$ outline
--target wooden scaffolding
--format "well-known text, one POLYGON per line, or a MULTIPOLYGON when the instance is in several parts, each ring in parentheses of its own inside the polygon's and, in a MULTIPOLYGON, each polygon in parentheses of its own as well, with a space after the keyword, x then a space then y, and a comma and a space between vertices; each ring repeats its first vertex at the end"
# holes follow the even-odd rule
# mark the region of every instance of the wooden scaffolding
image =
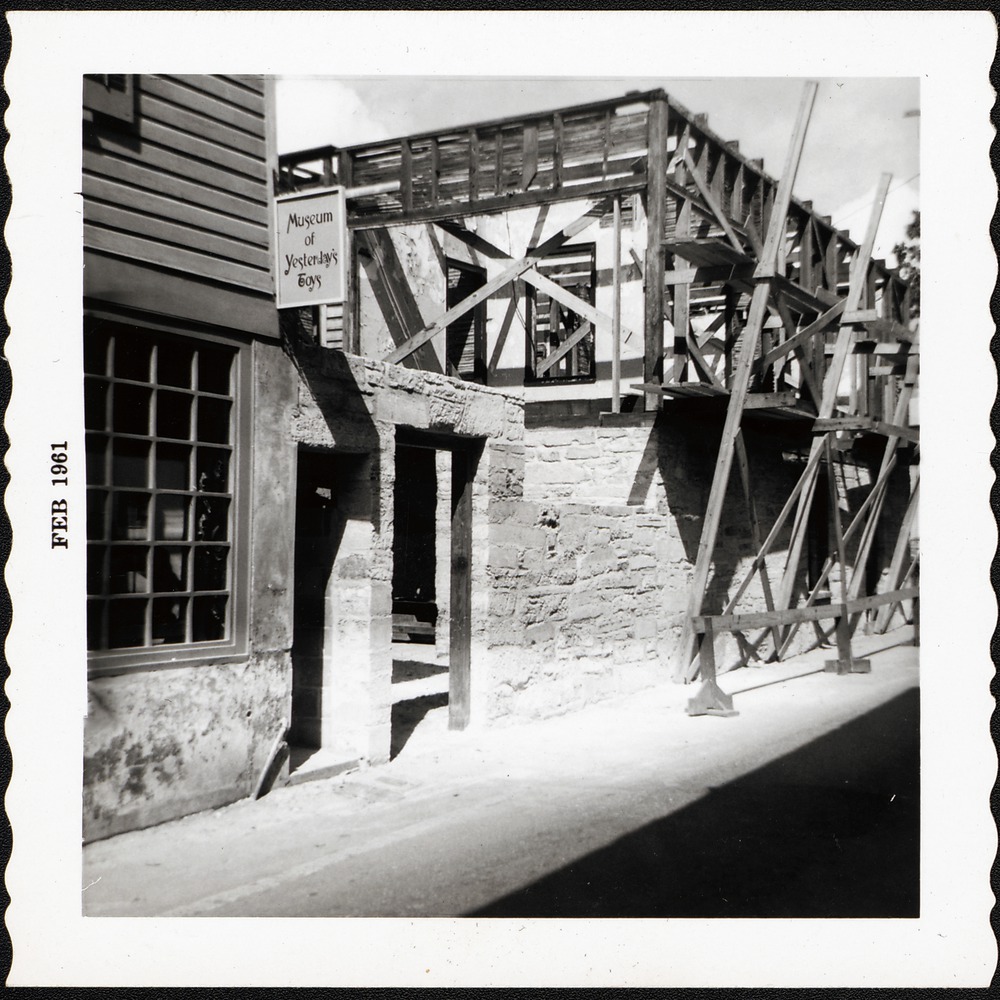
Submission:
MULTIPOLYGON (((684 399, 726 415, 693 574, 676 677, 704 682, 689 711, 728 712, 732 705, 715 683, 714 634, 725 629, 734 632, 745 664, 769 637, 772 656, 784 657, 802 623, 833 622, 838 642, 838 670, 864 669, 851 655, 850 638, 862 615, 879 610, 873 627, 884 631, 896 608, 917 598, 916 482, 895 546, 884 593, 865 593, 867 563, 886 504, 890 476, 902 460, 914 464, 920 436, 908 417, 917 379, 919 348, 905 281, 871 254, 890 179, 883 176, 862 245, 791 194, 818 85, 808 83, 780 182, 709 129, 706 117, 691 113, 661 90, 535 115, 510 118, 346 148, 326 147, 280 157, 278 187, 284 191, 339 184, 347 188, 351 278, 346 305, 320 318, 324 342, 358 353, 357 281, 359 252, 375 260, 386 303, 399 314, 390 327, 396 346, 382 360, 423 366, 420 353, 451 324, 504 287, 523 281, 587 320, 612 346, 611 410, 623 409, 623 400, 654 411, 684 399), (500 265, 488 282, 428 323, 408 308, 404 275, 395 273, 387 241, 390 228, 414 223, 432 225, 500 265), (799 478, 767 534, 758 517, 742 424, 749 411, 755 421, 795 422, 812 433, 799 478), (539 266, 546 256, 610 214, 614 228, 613 307, 609 315, 547 277, 539 266), (733 463, 737 466, 756 556, 718 615, 703 613, 733 463), (583 202, 578 218, 544 241, 537 232, 524 256, 515 258, 477 234, 473 218, 533 205, 570 202, 583 202), (836 458, 860 441, 883 449, 876 478, 854 519, 844 526, 836 493, 836 458), (621 270, 636 267, 643 280, 643 382, 621 385, 620 341, 635 335, 621 324, 621 270), (816 497, 825 479, 834 549, 802 602, 799 570, 816 497), (622 198, 640 197, 648 232, 644 257, 622 262, 620 237, 622 198), (766 558, 791 525, 781 578, 770 580, 766 558), (765 609, 740 612, 740 602, 756 579, 765 609), (854 547, 853 567, 846 565, 847 543, 854 547), (827 591, 837 569, 838 593, 827 591), (664 343, 668 318, 673 339, 664 343)), ((552 365, 577 344, 571 335, 546 362, 552 365)), ((488 364, 493 371, 507 332, 505 322, 488 364)))

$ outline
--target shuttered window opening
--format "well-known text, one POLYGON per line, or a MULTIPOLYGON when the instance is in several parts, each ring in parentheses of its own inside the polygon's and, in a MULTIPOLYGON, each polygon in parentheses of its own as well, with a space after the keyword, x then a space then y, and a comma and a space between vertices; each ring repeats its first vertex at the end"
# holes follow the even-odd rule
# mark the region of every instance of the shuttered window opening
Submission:
MULTIPOLYGON (((526 376, 529 380, 552 382, 562 380, 593 381, 595 377, 594 344, 595 339, 593 324, 562 303, 555 300, 544 291, 529 286, 527 293, 528 333, 528 352, 526 376)), ((595 301, 596 273, 595 244, 564 247, 550 255, 536 267, 540 273, 592 307, 595 301)))
POLYGON ((135 105, 134 74, 90 74, 83 77, 83 105, 86 110, 128 123, 135 123, 135 105))
MULTIPOLYGON (((466 380, 486 384, 486 350, 485 339, 486 304, 485 299, 446 327, 446 356, 448 373, 466 380)), ((486 284, 486 273, 484 269, 462 262, 447 260, 446 309, 451 309, 486 284)))

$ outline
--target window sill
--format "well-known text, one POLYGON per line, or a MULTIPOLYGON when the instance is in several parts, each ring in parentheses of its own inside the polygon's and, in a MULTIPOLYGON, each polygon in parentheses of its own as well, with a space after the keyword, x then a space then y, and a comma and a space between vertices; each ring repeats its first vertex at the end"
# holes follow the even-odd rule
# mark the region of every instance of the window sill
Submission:
POLYGON ((169 656, 151 651, 131 651, 116 658, 106 652, 88 653, 88 680, 92 680, 138 673, 156 672, 187 667, 213 666, 234 663, 244 663, 250 658, 248 652, 231 649, 221 650, 217 647, 198 651, 188 647, 173 656, 169 656))

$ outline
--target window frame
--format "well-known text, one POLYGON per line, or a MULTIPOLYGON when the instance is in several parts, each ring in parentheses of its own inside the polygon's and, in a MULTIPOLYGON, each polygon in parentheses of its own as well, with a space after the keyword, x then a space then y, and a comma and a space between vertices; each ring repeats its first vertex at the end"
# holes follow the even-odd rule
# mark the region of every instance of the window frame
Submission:
MULTIPOLYGON (((454 377, 486 386, 488 372, 486 335, 487 313, 487 298, 478 303, 470 310, 472 314, 471 331, 473 339, 473 367, 471 373, 462 373, 456 369, 454 377)), ((449 257, 445 258, 445 307, 448 311, 469 296, 450 302, 449 275, 452 270, 475 276, 479 281, 479 288, 487 283, 487 273, 485 268, 459 259, 449 257)), ((445 327, 445 364, 446 374, 451 374, 449 339, 456 324, 464 322, 464 316, 445 327)), ((474 294, 476 288, 468 294, 474 294)))
MULTIPOLYGON (((158 321, 146 321, 87 309, 84 319, 85 330, 105 325, 113 335, 147 336, 162 344, 172 341, 189 341, 194 348, 216 345, 233 349, 230 477, 229 594, 229 634, 227 639, 87 650, 88 676, 92 678, 167 668, 246 660, 248 653, 251 524, 252 406, 252 344, 226 335, 158 321)), ((91 537, 87 533, 88 563, 91 537)), ((150 440, 155 442, 161 436, 151 433, 150 440)), ((85 492, 91 491, 88 474, 85 492)), ((194 517, 194 503, 188 516, 194 517)), ((192 565, 187 571, 193 576, 194 569, 192 565)), ((160 385, 150 380, 150 387, 160 385)))
MULTIPOLYGON (((538 298, 539 291, 534 286, 525 284, 525 364, 524 385, 533 387, 559 385, 592 384, 597 382, 596 324, 582 317, 582 321, 589 324, 592 343, 591 369, 589 374, 577 375, 535 375, 538 360, 535 355, 537 334, 538 298)), ((548 254, 536 268, 544 275, 546 261, 589 253, 591 261, 590 294, 592 307, 596 304, 598 271, 597 266, 597 242, 588 242, 564 245, 548 254)))
POLYGON ((136 74, 86 74, 83 78, 83 106, 86 111, 113 119, 134 126, 136 119, 136 74), (112 89, 107 82, 111 76, 123 76, 125 86, 123 90, 112 89), (105 78, 103 84, 100 77, 105 78))

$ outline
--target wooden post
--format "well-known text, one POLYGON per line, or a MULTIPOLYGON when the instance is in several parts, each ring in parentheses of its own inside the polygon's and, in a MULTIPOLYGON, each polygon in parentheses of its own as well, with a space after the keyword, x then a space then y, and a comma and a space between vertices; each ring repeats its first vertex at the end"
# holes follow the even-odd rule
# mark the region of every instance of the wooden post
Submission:
POLYGON ((431 191, 431 201, 434 206, 438 206, 439 200, 440 156, 439 143, 437 137, 432 137, 430 141, 430 169, 431 191))
MULTIPOLYGON (((663 382, 664 261, 662 242, 665 237, 668 106, 665 97, 656 97, 651 101, 647 117, 648 143, 646 188, 647 244, 644 273, 645 289, 644 359, 643 382, 648 385, 663 382)), ((645 396, 645 408, 648 412, 662 407, 662 394, 648 392, 645 396)))
POLYGON ((701 674, 704 683, 695 696, 689 699, 686 709, 688 715, 716 715, 722 717, 731 717, 740 714, 733 708, 733 699, 718 686, 716 679, 716 664, 714 652, 715 637, 712 617, 705 617, 700 646, 701 674))
MULTIPOLYGON (((613 212, 613 292, 612 327, 612 413, 619 413, 621 408, 620 396, 621 374, 621 346, 620 342, 621 326, 621 194, 614 197, 613 212)), ((607 152, 605 145, 605 157, 607 152)))
MULTIPOLYGON (((749 474, 749 463, 745 444, 741 429, 739 429, 736 438, 736 457, 742 486, 747 505, 752 544, 757 552, 761 551, 762 541, 754 496, 749 474)), ((769 612, 774 610, 773 596, 765 560, 761 559, 759 567, 759 574, 766 608, 769 612)), ((780 644, 780 631, 775 626, 772 630, 772 639, 776 654, 780 644)))
POLYGON ((471 597, 473 456, 469 447, 460 445, 452 451, 451 474, 452 517, 451 522, 451 556, 449 686, 449 729, 465 729, 470 720, 471 704, 471 597))
POLYGON ((720 446, 700 539, 681 647, 680 677, 686 678, 687 666, 693 658, 691 622, 700 612, 713 556, 743 408, 749 385, 756 349, 766 316, 778 243, 784 233, 784 222, 798 168, 807 127, 818 85, 810 80, 806 86, 778 195, 769 223, 765 245, 765 257, 758 262, 755 285, 751 300, 749 314, 736 367, 720 446))
POLYGON ((468 131, 469 155, 469 166, 468 175, 469 197, 470 203, 474 203, 478 200, 479 192, 479 134, 474 128, 468 131))
POLYGON ((403 212, 410 212, 413 207, 413 200, 412 196, 413 188, 412 154, 410 140, 405 138, 401 141, 400 148, 401 162, 400 167, 401 189, 401 202, 403 212))
MULTIPOLYGON (((919 478, 914 485, 896 542, 890 566, 886 590, 891 591, 901 587, 904 576, 904 567, 910 546, 910 535, 916 518, 919 500, 919 478)), ((894 610, 894 605, 889 604, 881 608, 877 614, 875 632, 881 635, 886 631, 894 610)))
MULTIPOLYGON (((858 252, 859 256, 852 270, 844 314, 848 315, 856 310, 859 304, 870 258, 891 176, 884 173, 871 214, 863 245, 858 252)), ((784 575, 779 587, 777 605, 781 609, 790 607, 808 520, 808 510, 814 493, 811 487, 803 491, 801 504, 802 516, 797 519, 789 544, 784 575)), ((852 343, 853 325, 844 322, 840 329, 834 352, 823 385, 823 398, 819 407, 818 417, 824 419, 831 417, 836 405, 839 385, 852 343)), ((812 453, 817 454, 823 447, 823 438, 816 438, 812 445, 812 453)))
POLYGON ((552 175, 551 187, 556 190, 562 188, 563 176, 563 122, 561 114, 554 113, 552 123, 553 132, 552 175))

